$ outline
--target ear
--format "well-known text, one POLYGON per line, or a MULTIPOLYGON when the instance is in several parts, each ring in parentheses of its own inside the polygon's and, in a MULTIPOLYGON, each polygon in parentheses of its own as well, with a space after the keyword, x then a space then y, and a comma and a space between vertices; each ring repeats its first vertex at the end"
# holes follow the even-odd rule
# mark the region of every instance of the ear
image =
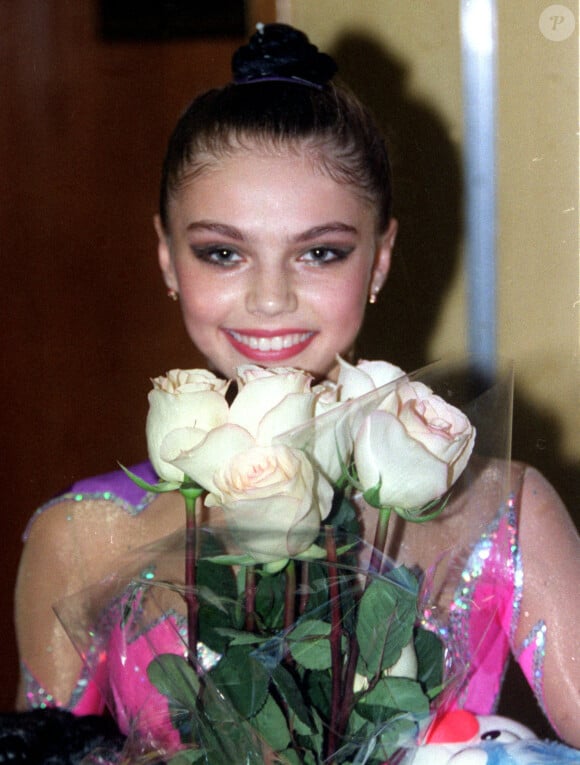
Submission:
POLYGON ((392 218, 386 231, 379 237, 373 266, 369 288, 369 295, 371 302, 375 301, 387 278, 390 269, 392 254, 398 230, 398 223, 396 219, 392 218))
POLYGON ((178 291, 178 284, 173 261, 170 250, 169 239, 164 229, 159 215, 154 215, 154 225, 158 238, 158 262, 166 285, 168 289, 178 291))

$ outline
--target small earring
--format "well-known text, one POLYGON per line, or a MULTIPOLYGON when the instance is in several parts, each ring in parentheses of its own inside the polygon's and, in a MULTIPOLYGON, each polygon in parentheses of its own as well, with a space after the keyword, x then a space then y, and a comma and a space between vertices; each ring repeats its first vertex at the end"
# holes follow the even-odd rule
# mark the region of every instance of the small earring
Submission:
POLYGON ((370 293, 368 302, 372 305, 376 304, 378 296, 378 291, 380 291, 376 288, 373 288, 370 293))
POLYGON ((179 298, 177 290, 176 290, 172 288, 168 288, 167 291, 167 295, 169 299, 175 302, 179 298))

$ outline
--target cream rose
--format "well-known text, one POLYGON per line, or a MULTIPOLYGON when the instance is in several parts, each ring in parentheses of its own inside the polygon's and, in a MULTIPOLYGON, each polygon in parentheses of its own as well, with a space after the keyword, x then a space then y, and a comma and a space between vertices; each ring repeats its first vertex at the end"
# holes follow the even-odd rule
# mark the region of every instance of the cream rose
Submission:
POLYGON ((333 494, 332 487, 314 468, 304 453, 281 444, 266 446, 258 445, 246 430, 236 425, 225 425, 211 432, 198 447, 176 459, 176 465, 209 491, 206 501, 207 506, 221 506, 224 510, 226 522, 242 549, 250 553, 258 563, 283 559, 299 554, 309 548, 319 532, 321 522, 330 512, 333 494))
POLYGON ((231 406, 228 420, 231 424, 243 427, 261 444, 269 444, 277 436, 302 424, 313 417, 316 395, 310 388, 312 379, 309 374, 300 370, 282 367, 265 369, 254 365, 245 365, 237 369, 239 391, 231 406))
POLYGON ((149 457, 159 477, 163 480, 180 483, 183 479, 183 472, 171 464, 172 453, 161 455, 162 443, 169 433, 179 430, 179 437, 174 440, 176 453, 201 441, 208 431, 227 421, 228 415, 228 407, 225 397, 229 383, 204 370, 172 370, 165 375, 152 380, 153 389, 149 394, 149 409, 146 425, 146 429, 149 457))
POLYGON ((352 421, 351 411, 343 406, 338 399, 338 384, 326 381, 313 389, 316 394, 316 417, 310 425, 309 438, 305 445, 318 467, 330 481, 337 482, 342 475, 345 466, 349 464, 352 453, 352 421))
POLYGON ((475 430, 465 415, 459 410, 432 393, 430 389, 420 383, 402 383, 385 400, 380 407, 365 418, 355 437, 354 456, 359 479, 364 493, 379 486, 378 501, 379 505, 408 509, 420 507, 444 494, 456 481, 466 467, 474 445, 475 430))
POLYGON ((340 366, 338 378, 338 385, 341 401, 357 398, 373 390, 403 377, 405 373, 400 368, 385 361, 374 361, 360 360, 355 367, 339 357, 338 361, 340 366))

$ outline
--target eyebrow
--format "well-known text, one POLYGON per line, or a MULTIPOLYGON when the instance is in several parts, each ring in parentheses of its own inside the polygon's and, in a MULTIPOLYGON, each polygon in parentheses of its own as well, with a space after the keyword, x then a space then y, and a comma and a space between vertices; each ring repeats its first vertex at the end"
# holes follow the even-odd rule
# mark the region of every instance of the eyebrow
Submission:
POLYGON ((203 230, 213 232, 226 237, 240 241, 244 239, 243 235, 237 228, 221 223, 201 220, 203 221, 196 221, 188 224, 187 231, 194 231, 203 230))
MULTIPOLYGON (((329 234, 341 233, 358 234, 358 229, 354 226, 339 222, 330 222, 321 225, 312 227, 292 238, 292 242, 299 243, 307 242, 329 234)), ((201 220, 203 221, 195 221, 187 225, 187 231, 206 231, 213 232, 237 241, 243 241, 245 237, 240 230, 227 224, 217 222, 201 220)))
POLYGON ((356 227, 340 222, 331 222, 323 225, 313 227, 303 232, 294 238, 294 241, 298 243, 312 240, 328 234, 339 233, 357 234, 358 232, 356 227))

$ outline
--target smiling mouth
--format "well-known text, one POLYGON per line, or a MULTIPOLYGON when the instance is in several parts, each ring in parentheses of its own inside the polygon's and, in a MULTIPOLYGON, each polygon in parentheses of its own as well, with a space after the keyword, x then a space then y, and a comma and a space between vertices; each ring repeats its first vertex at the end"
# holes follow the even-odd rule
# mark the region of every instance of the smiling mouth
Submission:
POLYGON ((228 335, 232 338, 239 344, 246 347, 250 350, 266 353, 272 352, 292 350, 307 343, 313 336, 315 332, 288 333, 277 335, 267 337, 263 335, 249 335, 228 329, 228 335))

